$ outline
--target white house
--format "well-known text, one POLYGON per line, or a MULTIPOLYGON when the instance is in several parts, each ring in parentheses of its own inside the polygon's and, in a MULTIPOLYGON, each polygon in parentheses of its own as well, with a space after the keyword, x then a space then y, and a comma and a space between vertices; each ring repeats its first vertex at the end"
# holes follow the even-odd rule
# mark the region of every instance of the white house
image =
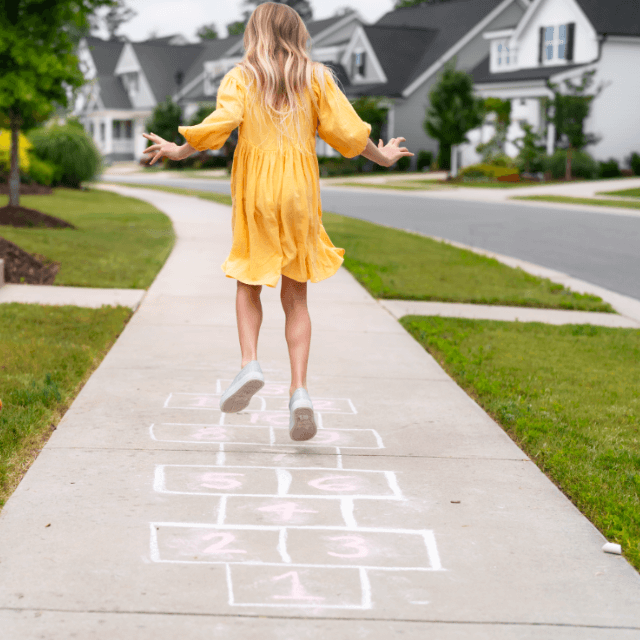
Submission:
MULTIPOLYGON (((477 95, 499 97, 512 102, 512 124, 508 132, 508 141, 524 135, 519 123, 526 121, 534 125, 539 134, 546 137, 547 152, 552 154, 557 140, 553 124, 544 120, 540 100, 543 96, 554 97, 546 85, 547 78, 565 92, 564 79, 570 79, 577 85, 584 71, 595 69, 594 82, 588 93, 592 93, 602 83, 602 92, 591 104, 590 114, 585 123, 585 131, 597 134, 602 140, 586 149, 598 160, 614 158, 621 164, 631 152, 640 152, 640 82, 637 70, 640 66, 640 2, 623 0, 534 0, 521 18, 505 29, 484 31, 483 36, 490 44, 490 53, 471 71, 477 95)), ((487 141, 493 134, 493 127, 485 127, 485 131, 475 130, 469 134, 470 143, 460 147, 462 165, 472 164, 479 159, 474 147, 481 141, 487 141)), ((507 143, 505 150, 511 156, 518 154, 515 145, 507 143)))

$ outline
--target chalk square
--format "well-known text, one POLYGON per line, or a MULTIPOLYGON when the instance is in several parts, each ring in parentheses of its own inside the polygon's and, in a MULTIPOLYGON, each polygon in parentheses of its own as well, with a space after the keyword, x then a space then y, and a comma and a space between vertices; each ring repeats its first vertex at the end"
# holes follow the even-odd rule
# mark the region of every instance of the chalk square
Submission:
POLYGON ((284 608, 300 608, 312 611, 316 609, 371 609, 370 590, 366 572, 356 569, 326 568, 322 567, 264 566, 228 565, 229 602, 230 606, 284 608))
POLYGON ((433 538, 430 531, 409 531, 385 529, 377 530, 333 528, 324 529, 301 529, 291 528, 287 530, 287 551, 293 564, 343 565, 391 570, 424 570, 439 568, 439 560, 432 561, 429 548, 433 538))
POLYGON ((206 465, 157 465, 154 483, 155 490, 161 493, 209 495, 278 495, 278 480, 275 468, 254 468, 246 467, 206 465))
POLYGON ((219 564, 244 562, 263 563, 281 563, 283 560, 278 548, 281 532, 276 528, 243 529, 209 524, 175 523, 152 523, 151 527, 152 543, 152 558, 158 562, 219 564))
POLYGON ((225 524, 236 524, 286 526, 290 525, 305 526, 324 525, 331 523, 341 527, 345 524, 341 509, 341 504, 339 500, 322 500, 284 497, 280 498, 261 498, 237 497, 233 496, 227 498, 226 505, 225 524))
POLYGON ((271 444, 271 432, 269 427, 243 426, 233 426, 213 424, 167 423, 153 424, 150 429, 151 438, 156 441, 195 444, 217 444, 221 443, 267 445, 271 444))
MULTIPOLYGON (((338 447, 341 449, 380 449, 384 448, 382 440, 376 431, 369 429, 320 429, 312 440, 306 442, 304 446, 317 447, 338 447)), ((274 427, 275 440, 274 444, 279 446, 284 445, 291 444, 288 428, 282 428, 274 427)))
POLYGON ((362 498, 373 499, 400 499, 401 495, 395 480, 395 473, 382 471, 369 471, 342 469, 331 470, 323 469, 290 469, 291 479, 287 494, 291 496, 306 495, 313 496, 362 498))

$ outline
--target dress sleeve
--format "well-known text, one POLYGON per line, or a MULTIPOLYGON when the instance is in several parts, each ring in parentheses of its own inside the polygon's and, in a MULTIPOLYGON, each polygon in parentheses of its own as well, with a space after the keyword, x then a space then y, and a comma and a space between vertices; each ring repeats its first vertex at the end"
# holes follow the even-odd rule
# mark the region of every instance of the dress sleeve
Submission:
POLYGON ((244 86, 233 73, 229 72, 224 76, 218 89, 216 101, 216 110, 204 119, 202 123, 192 126, 179 126, 179 132, 191 146, 199 151, 210 149, 220 149, 224 144, 233 130, 242 123, 244 112, 244 86))
POLYGON ((318 136, 345 157, 353 158, 362 153, 366 147, 371 130, 371 124, 365 122, 360 118, 347 98, 337 85, 330 73, 325 72, 325 89, 324 96, 319 85, 316 80, 316 95, 318 99, 318 136))

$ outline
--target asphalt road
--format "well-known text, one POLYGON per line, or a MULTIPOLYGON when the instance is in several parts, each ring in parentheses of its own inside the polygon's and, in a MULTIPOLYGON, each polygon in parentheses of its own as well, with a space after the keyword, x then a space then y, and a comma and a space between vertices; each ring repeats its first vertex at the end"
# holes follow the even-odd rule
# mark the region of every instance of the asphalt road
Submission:
MULTIPOLYGON (((551 268, 640 300, 640 217, 611 215, 611 211, 601 214, 590 211, 571 211, 550 206, 535 207, 510 204, 427 199, 404 192, 382 193, 347 192, 323 186, 321 193, 323 210, 386 225, 453 240, 551 268)), ((199 179, 165 179, 161 184, 230 194, 229 182, 199 179)), ((131 182, 160 184, 159 180, 136 176, 104 176, 104 180, 126 183, 131 182)))

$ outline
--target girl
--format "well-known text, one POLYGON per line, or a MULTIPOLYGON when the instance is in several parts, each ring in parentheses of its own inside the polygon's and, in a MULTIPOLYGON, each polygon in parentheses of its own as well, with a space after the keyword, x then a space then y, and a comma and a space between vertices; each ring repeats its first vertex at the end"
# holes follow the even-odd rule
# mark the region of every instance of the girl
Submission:
POLYGON ((343 261, 344 249, 333 246, 323 226, 319 186, 319 170, 315 149, 315 133, 348 159, 361 155, 387 168, 402 157, 415 155, 399 145, 405 138, 393 138, 385 147, 380 139, 377 148, 369 138, 371 125, 362 121, 338 86, 332 69, 311 60, 307 45, 311 38, 299 14, 287 5, 267 1, 255 7, 244 32, 245 55, 241 61, 223 77, 217 93, 216 110, 199 125, 178 128, 188 142, 180 147, 152 133, 143 135, 153 143, 144 152, 153 155, 150 165, 164 157, 180 161, 197 151, 221 148, 234 128, 239 127, 238 143, 234 153, 231 177, 233 242, 229 256, 221 266, 227 277, 237 279, 236 311, 241 352, 241 370, 219 401, 222 412, 241 412, 265 382, 257 357, 257 342, 262 319, 261 292, 262 284, 274 288, 282 275, 281 300, 286 317, 285 332, 291 365, 290 408, 290 437, 297 441, 309 440, 316 432, 312 402, 307 391, 306 375, 312 329, 307 307, 307 281, 317 282, 334 275, 343 261))

